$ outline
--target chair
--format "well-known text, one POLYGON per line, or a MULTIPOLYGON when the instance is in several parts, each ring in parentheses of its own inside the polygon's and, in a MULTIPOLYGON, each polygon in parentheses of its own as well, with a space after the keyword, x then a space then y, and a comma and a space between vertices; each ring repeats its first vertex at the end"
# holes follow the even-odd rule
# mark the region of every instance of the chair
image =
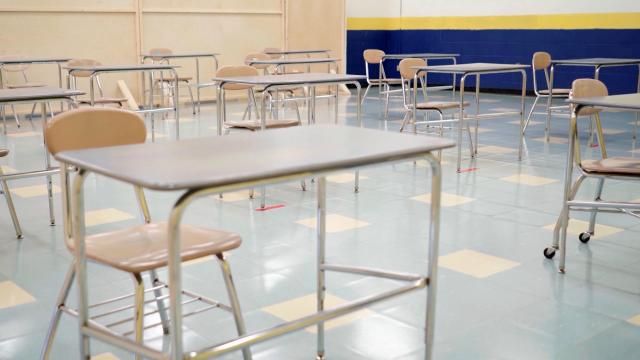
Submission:
MULTIPOLYGON (((238 66, 226 66, 219 69, 216 74, 216 77, 253 76, 260 75, 257 69, 253 67, 244 65, 238 66)), ((252 120, 249 113, 249 120, 245 120, 245 116, 241 121, 233 120, 230 121, 226 120, 226 113, 222 113, 224 121, 224 125, 230 128, 239 128, 253 131, 261 129, 261 123, 259 115, 256 120, 252 120)), ((227 91, 247 91, 248 99, 249 103, 256 109, 256 113, 259 114, 259 107, 255 98, 255 88, 253 85, 239 84, 226 84, 221 87, 224 91, 223 97, 227 91)), ((279 128, 284 127, 297 126, 301 123, 299 111, 297 111, 297 119, 266 119, 266 128, 279 128)), ((224 112, 227 110, 223 109, 224 112)))
MULTIPOLYGON (((405 113, 401 127, 399 132, 403 132, 407 125, 412 125, 414 133, 417 133, 417 124, 440 124, 439 134, 441 137, 445 123, 456 122, 461 126, 459 120, 455 119, 445 120, 443 116, 444 111, 449 110, 459 110, 460 103, 453 101, 429 101, 425 96, 425 101, 416 103, 416 112, 419 111, 425 112, 425 121, 421 122, 417 122, 413 117, 413 94, 412 83, 416 76, 423 86, 426 75, 425 71, 418 73, 414 67, 421 67, 426 66, 425 60, 417 58, 407 58, 400 61, 399 65, 399 69, 401 77, 401 88, 405 113), (436 112, 439 116, 439 120, 427 120, 428 112, 436 112)), ((473 142, 468 124, 466 129, 468 134, 473 156, 473 142)), ((466 101, 462 106, 466 107, 469 105, 466 101)), ((426 91, 422 93, 426 96, 426 91)))
MULTIPOLYGON (((165 57, 173 54, 173 50, 166 48, 154 48, 149 50, 149 55, 151 55, 151 60, 155 63, 161 63, 163 62, 169 64, 169 60, 165 57)), ((193 77, 189 76, 178 76, 178 84, 184 84, 188 91, 191 101, 193 114, 196 114, 196 105, 194 100, 193 93, 190 83, 193 77)), ((173 84, 175 79, 171 77, 167 78, 161 77, 153 80, 159 84, 166 85, 170 91, 170 95, 172 96, 173 88, 173 84)))
MULTIPOLYGON (((587 231, 579 234, 578 238, 583 243, 587 243, 595 233, 595 226, 596 216, 599 211, 606 212, 624 213, 637 217, 640 210, 640 206, 630 201, 624 202, 618 202, 606 201, 601 199, 605 179, 609 179, 621 181, 640 181, 640 159, 627 157, 608 157, 599 114, 601 109, 590 107, 582 107, 576 116, 571 115, 570 130, 570 144, 574 150, 573 162, 580 172, 579 176, 568 190, 567 198, 555 227, 553 245, 544 250, 544 256, 550 259, 554 257, 557 248, 561 248, 560 271, 564 272, 566 252, 566 226, 569 220, 571 210, 585 211, 590 212, 590 219, 587 231), (596 127, 601 155, 599 159, 581 159, 580 146, 577 121, 579 117, 590 117, 595 116, 596 127), (597 179, 595 196, 592 202, 582 203, 574 199, 581 185, 587 179, 597 179), (601 208, 595 207, 597 203, 601 203, 601 208), (567 202, 576 202, 571 205, 567 202)), ((593 79, 577 79, 572 84, 570 98, 585 98, 607 96, 609 91, 601 81, 593 79)))
MULTIPOLYGON (((114 314, 113 307, 101 313, 97 313, 108 304, 134 298, 134 304, 116 309, 125 311, 133 310, 134 317, 100 325, 114 333, 113 327, 133 320, 134 330, 121 336, 133 333, 136 342, 143 343, 144 329, 161 325, 165 334, 169 332, 168 319, 164 302, 168 296, 161 294, 169 287, 158 278, 156 270, 168 266, 168 236, 167 223, 152 223, 142 187, 134 187, 138 202, 145 220, 145 224, 89 236, 85 238, 86 256, 91 261, 130 274, 134 283, 134 294, 117 298, 91 305, 92 314, 89 321, 96 324, 107 321, 106 316, 114 314), (159 314, 160 322, 145 326, 145 316, 159 314), (149 273, 152 287, 146 291, 142 273, 149 273), (144 308, 155 302, 157 310, 145 313, 144 308), (155 299, 145 301, 145 292, 152 292, 155 299)), ((135 113, 119 109, 105 108, 84 108, 63 113, 54 118, 45 129, 45 137, 48 150, 53 154, 63 151, 142 143, 146 140, 146 130, 142 118, 135 113)), ((225 305, 192 292, 183 291, 183 295, 194 301, 202 301, 210 307, 224 309, 233 313, 238 333, 243 336, 245 328, 229 266, 225 258, 225 252, 238 248, 241 244, 241 236, 229 232, 183 225, 179 231, 182 241, 181 260, 186 261, 211 256, 216 257, 221 267, 231 306, 225 305)), ((42 351, 42 358, 48 359, 62 312, 73 314, 78 313, 65 304, 75 275, 75 264, 72 262, 59 294, 42 351)), ((71 253, 76 251, 71 227, 69 187, 70 175, 67 165, 61 164, 63 191, 63 209, 65 213, 65 243, 71 253)), ((245 360, 251 358, 250 349, 243 352, 245 360)))
MULTIPOLYGON (((23 238, 22 232, 17 215, 15 209, 11 195, 7 182, 2 177, 4 174, 0 166, 0 184, 7 203, 8 208, 13 224, 16 233, 16 237, 19 239, 23 238)), ((9 150, 0 148, 0 158, 7 156, 9 154, 9 150)))
MULTIPOLYGON (((126 97, 106 97, 104 96, 102 83, 99 76, 94 76, 98 89, 99 97, 94 98, 94 104, 100 105, 117 104, 120 108, 127 101, 126 97)), ((92 59, 73 59, 67 62, 67 66, 98 66, 102 63, 92 59)), ((72 76, 70 78, 72 88, 78 89, 77 78, 87 78, 91 77, 93 73, 89 71, 74 71, 72 76)), ((91 105, 91 98, 81 98, 76 100, 76 102, 81 105, 91 105)))
MULTIPOLYGON (((32 88, 39 87, 43 87, 47 84, 36 82, 30 82, 25 71, 29 68, 29 64, 16 64, 14 65, 3 65, 0 69, 0 71, 17 74, 20 74, 17 76, 22 78, 23 82, 17 83, 6 83, 5 87, 9 89, 32 88)), ((19 117, 15 109, 15 105, 10 105, 16 122, 17 128, 21 126, 19 117)), ((4 110, 4 106, 2 106, 2 114, 4 124, 6 129, 6 120, 4 110)), ((30 120, 33 126, 33 115, 35 108, 36 104, 34 104, 31 113, 30 120)), ((15 56, 6 56, 12 58, 15 56)), ((8 77, 4 76, 2 77, 5 79, 8 77)))
POLYGON ((385 101, 385 119, 388 119, 388 110, 390 94, 400 92, 403 90, 391 90, 391 85, 400 85, 403 80, 396 78, 387 78, 386 75, 383 64, 385 53, 384 51, 376 49, 368 49, 363 52, 363 56, 365 63, 365 70, 366 80, 368 85, 362 98, 363 103, 369 91, 372 86, 377 86, 379 89, 379 98, 382 99, 383 94, 385 101), (379 77, 375 78, 371 77, 369 65, 378 65, 379 77))
MULTIPOLYGON (((534 113, 536 107, 541 99, 549 99, 549 94, 550 82, 549 69, 551 65, 551 57, 549 53, 545 52, 534 52, 532 60, 532 81, 536 98, 527 117, 523 130, 523 135, 527 128, 534 113), (544 73, 544 76, 546 85, 546 89, 539 89, 536 75, 541 69, 544 73)), ((560 99, 569 97, 570 89, 557 88, 553 88, 551 99, 560 98, 560 99)), ((550 119, 547 120, 545 131, 547 141, 548 141, 550 129, 550 119)), ((563 108, 565 106, 559 106, 557 107, 552 107, 551 109, 563 108)), ((545 106, 549 104, 545 102, 545 106)))

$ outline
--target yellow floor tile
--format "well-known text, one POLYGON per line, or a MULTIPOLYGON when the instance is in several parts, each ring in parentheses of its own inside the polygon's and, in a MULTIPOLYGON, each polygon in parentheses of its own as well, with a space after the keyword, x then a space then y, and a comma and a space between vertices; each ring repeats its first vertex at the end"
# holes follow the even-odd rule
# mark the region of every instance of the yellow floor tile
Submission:
POLYGON ((136 217, 131 214, 117 209, 111 208, 97 210, 87 211, 85 215, 85 223, 87 227, 105 224, 127 220, 133 219, 136 217))
MULTIPOLYGON (((588 230, 588 222, 574 219, 570 219, 567 231, 567 233, 576 236, 588 230)), ((595 238, 600 238, 615 234, 623 231, 623 229, 605 225, 597 224, 596 222, 595 231, 595 238)), ((544 227, 545 229, 553 231, 555 224, 550 224, 544 227)))
MULTIPOLYGON (((11 193, 19 197, 24 198, 29 198, 41 196, 47 196, 47 185, 33 185, 35 186, 17 187, 10 187, 11 193)), ((56 194, 61 192, 61 188, 53 184, 53 193, 56 194)))
POLYGON ((510 148, 498 146, 479 146, 478 149, 478 153, 480 154, 484 153, 493 154, 503 154, 512 153, 517 151, 517 149, 510 148))
POLYGON ((120 359, 113 354, 108 352, 109 353, 102 353, 91 357, 91 360, 118 360, 120 359))
POLYGON ((638 314, 626 320, 629 323, 636 326, 640 326, 640 314, 638 314))
MULTIPOLYGON (((290 321, 298 319, 316 312, 316 294, 314 293, 260 309, 285 321, 290 321)), ((364 309, 336 319, 329 321, 325 323, 325 329, 328 330, 351 323, 358 320, 372 315, 374 311, 364 309)), ((325 309, 330 309, 346 303, 347 301, 327 293, 325 296, 325 309)), ((314 325, 305 329, 307 332, 315 333, 317 328, 314 325)))
POLYGON ((514 183, 531 186, 540 186, 550 184, 559 181, 554 179, 548 178, 535 176, 524 174, 516 174, 511 176, 501 178, 500 180, 508 182, 514 183))
MULTIPOLYGON (((347 172, 345 173, 340 173, 332 175, 326 177, 326 180, 333 183, 351 183, 355 181, 355 172, 347 172)), ((363 180, 368 179, 368 177, 366 176, 360 175, 358 179, 363 180)))
MULTIPOLYGON (((549 138, 549 143, 554 144, 566 144, 568 143, 568 139, 563 137, 559 137, 551 136, 549 138)), ((535 141, 542 142, 546 142, 546 138, 544 137, 541 137, 537 138, 532 139, 535 141)))
MULTIPOLYGON (((452 207, 464 204, 475 201, 475 199, 459 195, 442 192, 441 195, 441 207, 452 207)), ((410 198, 413 200, 431 204, 431 193, 424 194, 410 198)))
MULTIPOLYGON (((337 214, 327 214, 326 219, 326 233, 335 233, 364 227, 369 225, 369 223, 352 218, 344 216, 337 214)), ((317 222, 315 217, 297 221, 296 223, 307 227, 315 229, 317 222)))
POLYGON ((469 275, 478 278, 485 278, 490 276, 513 268, 520 265, 519 263, 506 259, 466 249, 439 257, 439 266, 451 270, 469 275))
POLYGON ((29 137, 33 137, 41 135, 41 132, 29 131, 28 132, 24 132, 10 133, 6 135, 9 137, 16 138, 29 137))
POLYGON ((17 170, 11 167, 2 165, 1 167, 2 171, 4 174, 8 174, 17 172, 17 170))
POLYGON ((23 289, 14 283, 10 281, 4 281, 0 283, 0 309, 4 309, 36 301, 34 297, 23 289))

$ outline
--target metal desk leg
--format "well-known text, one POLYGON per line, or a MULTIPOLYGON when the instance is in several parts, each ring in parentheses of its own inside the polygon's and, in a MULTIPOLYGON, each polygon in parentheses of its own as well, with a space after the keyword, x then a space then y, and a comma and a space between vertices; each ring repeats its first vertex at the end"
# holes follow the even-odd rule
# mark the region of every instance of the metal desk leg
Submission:
MULTIPOLYGON (((317 246, 317 312, 324 312, 325 289, 326 289, 324 264, 325 260, 326 222, 326 178, 322 176, 318 178, 317 199, 317 222, 316 226, 317 246)), ((317 354, 316 359, 321 360, 325 358, 324 329, 324 322, 317 323, 317 354)))
MULTIPOLYGON (((524 141, 524 136, 525 108, 526 86, 527 76, 525 70, 521 70, 522 78, 521 96, 520 117, 520 124, 519 141, 518 160, 522 160, 524 141)), ((476 145, 477 147, 477 142, 476 145)))
POLYGON ((476 100, 475 133, 474 135, 475 139, 475 144, 473 147, 472 155, 470 156, 474 157, 478 153, 477 148, 478 150, 478 134, 479 122, 480 102, 479 93, 480 85, 480 74, 476 74, 476 81, 475 96, 476 100))
MULTIPOLYGON (((52 178, 51 174, 46 176, 49 208, 50 225, 55 225, 54 201, 53 200, 53 189, 52 178)), ((41 102, 41 108, 43 123, 43 135, 47 125, 47 119, 46 102, 41 102)), ((44 137, 45 141, 44 145, 45 161, 46 169, 49 170, 52 168, 51 166, 49 153, 46 144, 46 137, 44 137)))
MULTIPOLYGON (((358 127, 362 127, 363 124, 362 119, 362 102, 363 98, 362 97, 361 86, 359 82, 355 82, 357 97, 356 111, 358 127)), ((359 171, 357 170, 355 174, 354 192, 357 193, 359 192, 359 171)))
POLYGON ((87 269, 85 252, 85 217, 83 185, 87 172, 81 169, 76 176, 73 185, 72 204, 73 228, 76 264, 76 279, 78 287, 78 315, 80 342, 80 355, 82 360, 90 360, 90 344, 89 337, 85 331, 89 324, 88 292, 87 275, 87 269))
POLYGON ((563 273, 565 272, 566 250, 566 244, 567 230, 569 218, 569 209, 568 204, 571 187, 574 155, 576 150, 575 148, 577 132, 577 114, 580 107, 576 106, 573 111, 570 122, 569 131, 569 144, 567 154, 563 200, 561 215, 560 245, 559 243, 560 251, 559 271, 563 273))
POLYGON ((431 164, 432 174, 431 199, 429 242, 429 258, 428 281, 425 326, 425 360, 432 359, 432 354, 434 338, 436 299, 439 246, 440 213, 441 191, 441 164, 431 153, 426 159, 431 164))
MULTIPOLYGON (((153 110, 155 106, 154 103, 154 88, 153 73, 149 73, 149 109, 153 110)), ((151 111, 150 114, 151 128, 152 142, 155 142, 155 116, 153 111, 151 111)))
MULTIPOLYGON (((57 62, 58 72, 58 79, 59 87, 62 88, 63 88, 63 75, 62 66, 60 62, 57 62)), ((62 100, 60 103, 60 111, 63 112, 64 110, 64 103, 62 100)))
POLYGON ((223 91, 222 87, 223 83, 219 83, 216 87, 216 93, 217 99, 216 103, 217 125, 217 135, 220 136, 222 135, 223 119, 222 120, 223 104, 223 91))
MULTIPOLYGON (((457 172, 460 172, 461 168, 462 146, 462 135, 463 129, 465 125, 464 112, 464 96, 465 90, 464 88, 467 75, 468 74, 464 74, 461 78, 460 83, 460 102, 459 106, 460 110, 459 118, 457 148, 458 155, 457 160, 457 172)), ((469 145, 473 148, 473 143, 469 145)), ((414 113, 415 111, 415 104, 414 106, 414 113)))
POLYGON ((190 193, 186 193, 175 203, 170 214, 168 227, 169 237, 168 252, 169 256, 168 263, 169 287, 169 293, 170 329, 171 351, 170 360, 183 360, 182 307, 181 296, 182 292, 181 273, 181 264, 180 251, 181 253, 180 224, 183 213, 186 208, 190 198, 190 193))
POLYGON ((197 106, 197 112, 200 113, 200 79, 199 62, 199 58, 195 56, 196 68, 196 86, 197 106))
MULTIPOLYGON (((452 73, 452 96, 455 96, 456 82, 456 73, 452 73)), ((455 65, 457 64, 457 60, 454 56, 452 59, 453 63, 453 65, 455 65)))
MULTIPOLYGON (((264 88, 261 97, 261 131, 266 131, 266 104, 267 98, 268 88, 264 88)), ((264 209, 266 205, 266 188, 265 184, 260 186, 261 197, 261 201, 260 208, 264 209)))
MULTIPOLYGON (((636 117, 634 126, 633 139, 634 140, 638 139, 637 138, 638 126, 639 126, 640 118, 640 112, 636 112, 636 117)), ((638 73, 637 88, 637 92, 640 93, 640 65, 638 65, 638 73)))
POLYGON ((545 128, 545 142, 549 142, 550 135, 551 111, 552 102, 553 94, 553 89, 555 66, 553 63, 550 68, 550 72, 548 88, 549 93, 547 100, 547 116, 545 128))
POLYGON ((180 125, 179 116, 180 118, 179 109, 179 80, 177 72, 175 69, 170 70, 172 71, 174 78, 174 103, 175 123, 176 139, 179 140, 180 136, 180 125))
POLYGON ((334 107, 335 124, 337 124, 339 120, 339 85, 338 83, 335 87, 336 94, 335 95, 335 109, 334 107))

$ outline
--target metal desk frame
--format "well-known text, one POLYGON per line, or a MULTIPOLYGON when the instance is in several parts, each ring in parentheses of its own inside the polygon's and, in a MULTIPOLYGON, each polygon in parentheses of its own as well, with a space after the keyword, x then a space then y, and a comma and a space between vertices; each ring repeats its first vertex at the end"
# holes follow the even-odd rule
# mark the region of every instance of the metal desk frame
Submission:
MULTIPOLYGON (((400 60, 408 58, 419 58, 424 59, 428 67, 428 60, 451 60, 453 65, 457 65, 457 58, 461 54, 453 53, 405 53, 401 54, 386 54, 382 57, 383 61, 387 59, 392 60, 400 60)), ((453 94, 455 94, 456 84, 456 73, 452 73, 452 85, 437 86, 427 87, 427 77, 425 77, 425 81, 423 91, 426 97, 426 91, 431 90, 446 90, 451 89, 453 94)), ((379 79, 381 82, 382 78, 380 73, 379 79)))
MULTIPOLYGON (((545 249, 543 254, 548 258, 553 258, 556 248, 560 250, 559 272, 564 274, 566 261, 566 237, 570 211, 579 211, 592 213, 589 226, 591 233, 595 224, 595 220, 597 212, 612 213, 625 213, 637 217, 634 211, 640 211, 640 204, 628 202, 602 201, 600 197, 605 179, 638 180, 639 176, 622 176, 600 175, 591 173, 587 174, 583 172, 573 184, 572 180, 576 156, 580 151, 576 114, 582 109, 586 107, 611 108, 621 110, 640 111, 640 93, 635 94, 617 95, 593 98, 567 99, 568 103, 574 105, 571 113, 569 131, 569 140, 566 163, 564 183, 562 209, 555 226, 552 246, 545 249), (582 201, 574 199, 579 188, 586 177, 598 178, 599 181, 594 201, 582 201)), ((598 133, 600 144, 601 155, 606 158, 606 148, 600 126, 598 133)))
POLYGON ((169 55, 156 56, 149 54, 145 54, 141 55, 142 59, 142 63, 149 59, 159 58, 165 60, 168 65, 171 58, 172 59, 179 59, 192 58, 195 60, 196 70, 196 82, 195 86, 196 88, 197 110, 200 114, 200 102, 201 104, 200 89, 206 87, 212 86, 212 83, 201 83, 200 74, 200 58, 211 58, 214 63, 214 70, 217 71, 219 67, 219 62, 217 56, 221 54, 217 53, 195 52, 193 53, 177 53, 169 55))
MULTIPOLYGON (((438 261, 441 189, 441 166, 432 152, 444 148, 453 146, 452 142, 439 140, 443 142, 428 150, 411 149, 411 154, 377 155, 371 158, 352 159, 350 166, 346 161, 334 160, 332 165, 317 166, 317 170, 290 170, 277 172, 270 176, 242 181, 231 180, 216 185, 174 188, 170 189, 158 185, 150 187, 159 190, 184 190, 183 194, 174 205, 169 215, 169 258, 168 271, 170 290, 170 355, 119 336, 89 318, 87 273, 85 249, 84 181, 90 172, 81 165, 82 161, 75 162, 62 153, 57 155, 60 162, 80 168, 69 190, 71 206, 67 206, 65 214, 72 227, 74 236, 79 305, 78 311, 81 353, 83 359, 89 358, 89 338, 92 337, 151 359, 205 359, 248 347, 313 325, 317 325, 317 359, 325 359, 324 322, 364 308, 370 305, 420 289, 428 289, 427 294, 425 329, 425 359, 431 359, 434 336, 434 324, 438 261), (179 229, 184 212, 194 200, 219 193, 233 191, 306 177, 313 174, 317 175, 317 256, 316 260, 317 282, 317 313, 267 329, 256 331, 196 352, 183 354, 181 292, 182 284, 179 229), (429 254, 427 275, 405 273, 339 264, 326 263, 326 175, 347 168, 367 166, 416 158, 422 158, 428 161, 432 169, 430 220, 428 242, 429 254), (324 305, 326 287, 325 278, 326 271, 332 271, 399 281, 404 283, 394 289, 355 300, 326 311, 324 305)), ((109 170, 100 169, 99 174, 136 184, 141 181, 123 179, 123 176, 109 174, 109 170)), ((292 137, 297 132, 318 130, 309 128, 291 128, 277 131, 290 131, 292 137)), ((356 129, 364 135, 366 129, 356 129)))
MULTIPOLYGON (((605 58, 582 58, 580 59, 567 59, 553 60, 551 61, 549 82, 549 96, 547 100, 547 124, 545 128, 545 139, 549 141, 549 126, 551 119, 551 103, 553 91, 555 66, 590 67, 594 68, 594 79, 599 80, 600 70, 604 68, 612 67, 631 66, 638 66, 637 92, 640 92, 640 59, 605 58)), ((637 114, 633 137, 636 140, 637 134, 638 122, 640 119, 637 114)), ((593 133, 592 131, 590 142, 593 140, 593 133)))
POLYGON ((309 57, 314 54, 324 54, 328 57, 330 57, 330 51, 332 50, 326 49, 309 49, 305 50, 303 49, 297 50, 290 50, 268 51, 263 52, 268 55, 277 55, 284 56, 285 58, 291 55, 305 55, 309 57))
POLYGON ((420 71, 436 73, 449 73, 461 75, 459 92, 460 96, 458 136, 457 159, 457 172, 460 173, 471 169, 461 169, 462 153, 462 137, 464 122, 469 119, 464 117, 464 107, 465 83, 468 76, 475 76, 475 86, 476 114, 472 119, 476 119, 475 134, 475 144, 470 144, 472 151, 472 158, 478 155, 478 120, 481 118, 520 114, 520 124, 518 156, 518 160, 522 159, 524 137, 522 133, 525 119, 524 117, 525 109, 526 85, 527 76, 525 71, 530 65, 508 64, 474 63, 469 64, 445 65, 420 67, 416 67, 417 72, 414 78, 413 109, 413 121, 416 121, 417 87, 418 80, 417 75, 420 71), (479 114, 480 104, 480 76, 483 75, 513 73, 517 73, 521 73, 522 80, 521 85, 521 104, 520 111, 479 114))
POLYGON ((4 88, 4 81, 1 69, 6 65, 36 64, 56 64, 58 68, 58 84, 60 88, 63 88, 63 77, 62 64, 72 59, 68 57, 20 57, 10 58, 0 58, 0 88, 4 88))
MULTIPOLYGON (((166 64, 135 64, 133 65, 111 65, 89 66, 65 66, 68 72, 67 87, 71 87, 70 77, 74 77, 73 72, 92 72, 89 78, 91 106, 95 106, 95 82, 96 76, 105 73, 140 72, 143 78, 143 85, 145 82, 145 73, 156 71, 169 71, 173 76, 175 89, 174 94, 174 107, 163 107, 155 108, 153 101, 153 85, 152 81, 153 77, 149 75, 150 85, 150 93, 148 107, 133 111, 143 114, 151 114, 151 127, 152 141, 155 141, 155 134, 154 113, 173 111, 175 118, 175 123, 176 139, 179 139, 179 98, 177 66, 166 64)), ((143 100, 145 95, 145 89, 143 88, 143 100)))
POLYGON ((5 174, 1 176, 4 180, 12 180, 35 177, 46 176, 50 224, 55 226, 55 219, 53 199, 53 185, 51 175, 55 174, 59 172, 59 168, 51 166, 51 159, 46 144, 46 137, 44 137, 44 132, 47 126, 47 119, 46 102, 59 100, 63 102, 67 102, 71 106, 75 106, 74 97, 85 93, 78 91, 71 91, 60 88, 42 87, 36 88, 8 89, 0 89, 0 97, 2 97, 2 92, 14 92, 21 95, 17 95, 12 99, 0 100, 1 105, 40 102, 43 122, 42 127, 44 146, 45 168, 41 170, 27 171, 5 174))

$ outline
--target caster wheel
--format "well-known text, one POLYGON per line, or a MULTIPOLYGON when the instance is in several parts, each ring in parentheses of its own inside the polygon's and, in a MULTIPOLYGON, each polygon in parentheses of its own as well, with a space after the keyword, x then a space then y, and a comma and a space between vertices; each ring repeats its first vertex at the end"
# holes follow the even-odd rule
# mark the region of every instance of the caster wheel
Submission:
POLYGON ((589 232, 583 232, 578 236, 579 240, 583 243, 587 243, 590 241, 591 235, 589 232))
POLYGON ((554 248, 550 247, 544 249, 543 254, 547 259, 553 259, 553 258, 555 255, 556 251, 554 248))

